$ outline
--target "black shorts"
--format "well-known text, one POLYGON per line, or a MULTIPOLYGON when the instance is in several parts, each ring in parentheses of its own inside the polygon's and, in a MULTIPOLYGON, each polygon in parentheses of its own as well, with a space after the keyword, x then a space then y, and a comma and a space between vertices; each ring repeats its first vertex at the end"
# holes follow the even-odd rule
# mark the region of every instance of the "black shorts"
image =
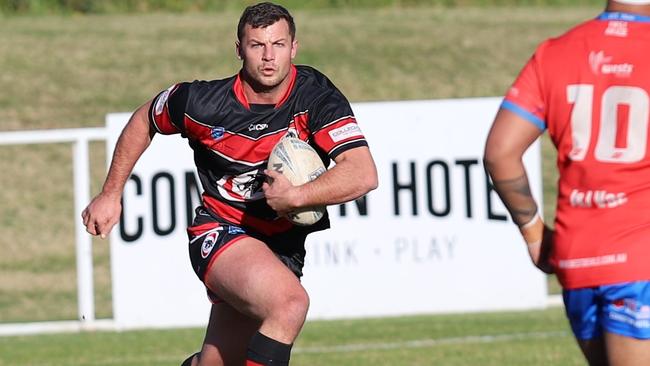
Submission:
MULTIPOLYGON (((305 251, 304 245, 307 233, 298 226, 286 232, 270 236, 260 235, 252 230, 231 224, 213 214, 200 205, 195 211, 196 215, 192 225, 187 230, 189 241, 189 253, 192 266, 200 280, 205 283, 205 276, 215 259, 231 245, 235 245, 241 238, 252 237, 265 243, 276 255, 299 279, 302 275, 302 269, 304 265, 305 251)), ((208 291, 211 301, 214 295, 208 291)))

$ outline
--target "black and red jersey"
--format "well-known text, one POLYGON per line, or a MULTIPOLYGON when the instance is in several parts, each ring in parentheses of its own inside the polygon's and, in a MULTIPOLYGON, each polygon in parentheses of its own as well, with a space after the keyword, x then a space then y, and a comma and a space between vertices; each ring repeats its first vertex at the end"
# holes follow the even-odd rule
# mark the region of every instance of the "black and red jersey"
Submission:
MULTIPOLYGON (((247 227, 266 235, 270 235, 289 230, 294 226, 288 220, 281 218, 267 205, 261 187, 265 177, 261 173, 266 167, 271 150, 280 139, 287 134, 293 134, 313 146, 320 155, 325 165, 329 165, 330 160, 348 149, 368 145, 358 126, 349 103, 342 93, 321 73, 309 66, 292 66, 290 73, 291 82, 287 92, 276 106, 249 105, 243 92, 240 74, 222 80, 185 82, 176 84, 158 94, 153 100, 149 113, 150 121, 158 132, 164 134, 179 133, 187 139, 194 152, 194 159, 203 188, 203 205, 218 216, 229 222, 247 227)), ((321 229, 330 226, 326 216, 313 229, 321 229)))

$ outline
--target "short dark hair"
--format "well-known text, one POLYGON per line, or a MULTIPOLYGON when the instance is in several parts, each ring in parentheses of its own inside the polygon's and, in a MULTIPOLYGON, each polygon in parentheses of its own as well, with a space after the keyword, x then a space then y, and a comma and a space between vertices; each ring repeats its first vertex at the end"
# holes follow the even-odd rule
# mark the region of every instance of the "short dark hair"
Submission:
POLYGON ((240 18, 237 30, 237 39, 241 42, 246 24, 250 25, 254 28, 266 27, 271 25, 282 19, 287 21, 292 39, 295 39, 296 28, 293 18, 286 8, 279 5, 268 2, 264 2, 249 6, 245 9, 240 18))

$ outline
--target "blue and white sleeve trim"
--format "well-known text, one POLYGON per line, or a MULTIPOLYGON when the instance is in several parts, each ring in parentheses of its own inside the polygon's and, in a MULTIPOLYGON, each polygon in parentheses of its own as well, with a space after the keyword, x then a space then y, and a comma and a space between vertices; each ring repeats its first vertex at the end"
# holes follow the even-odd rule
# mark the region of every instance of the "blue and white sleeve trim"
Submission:
POLYGON ((533 124, 542 131, 546 130, 546 123, 540 118, 521 107, 512 102, 504 100, 501 105, 501 108, 508 110, 516 114, 525 119, 533 124))

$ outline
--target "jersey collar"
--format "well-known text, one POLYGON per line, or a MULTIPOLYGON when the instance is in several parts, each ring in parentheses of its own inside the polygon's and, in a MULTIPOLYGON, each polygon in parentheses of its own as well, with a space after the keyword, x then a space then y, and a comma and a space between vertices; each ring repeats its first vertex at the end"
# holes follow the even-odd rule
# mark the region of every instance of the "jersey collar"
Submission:
POLYGON ((613 21, 624 21, 637 22, 650 23, 650 17, 642 15, 629 13, 617 12, 604 12, 597 17, 598 20, 613 21))
MULTIPOLYGON (((237 74, 235 81, 233 85, 233 90, 235 95, 237 99, 246 109, 250 110, 250 105, 245 95, 241 79, 241 72, 237 74)), ((281 106, 289 97, 294 87, 297 73, 296 67, 292 63, 290 71, 290 83, 285 93, 280 100, 273 108, 277 108, 281 106)))

